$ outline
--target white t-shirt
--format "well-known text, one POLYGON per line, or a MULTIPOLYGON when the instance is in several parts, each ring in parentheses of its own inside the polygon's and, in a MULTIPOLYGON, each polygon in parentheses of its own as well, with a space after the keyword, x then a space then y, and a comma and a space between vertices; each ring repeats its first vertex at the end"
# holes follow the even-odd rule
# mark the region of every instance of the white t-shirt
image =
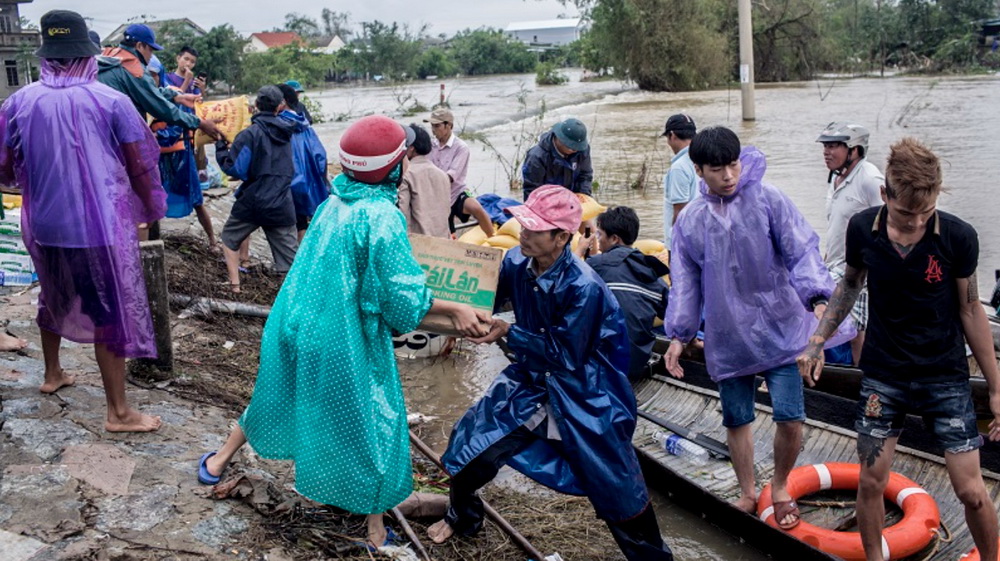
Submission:
POLYGON ((858 163, 847 177, 836 186, 838 176, 834 176, 828 186, 826 201, 828 227, 826 235, 826 250, 824 259, 829 269, 843 272, 846 267, 846 233, 849 221, 855 214, 873 206, 879 206, 883 204, 880 194, 880 188, 884 183, 884 176, 875 165, 864 159, 858 163))

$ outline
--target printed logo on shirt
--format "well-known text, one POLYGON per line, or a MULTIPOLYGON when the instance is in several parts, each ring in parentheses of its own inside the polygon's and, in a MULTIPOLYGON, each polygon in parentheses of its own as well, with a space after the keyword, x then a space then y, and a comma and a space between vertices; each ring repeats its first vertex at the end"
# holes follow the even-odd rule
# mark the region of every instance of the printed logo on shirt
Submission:
POLYGON ((935 283, 943 281, 943 271, 937 259, 932 255, 928 256, 929 261, 925 273, 925 281, 928 283, 935 283))

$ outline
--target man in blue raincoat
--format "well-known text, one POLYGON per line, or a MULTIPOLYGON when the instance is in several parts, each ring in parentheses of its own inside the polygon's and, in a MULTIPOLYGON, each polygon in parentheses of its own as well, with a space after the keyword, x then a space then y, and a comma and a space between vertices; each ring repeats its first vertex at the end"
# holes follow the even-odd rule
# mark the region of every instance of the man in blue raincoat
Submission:
POLYGON ((442 460, 452 476, 449 510, 445 518, 428 529, 434 543, 442 543, 454 534, 471 535, 480 530, 485 510, 475 492, 495 477, 505 463, 558 492, 587 496, 629 561, 673 561, 669 547, 663 542, 631 441, 636 422, 636 402, 626 376, 629 363, 629 345, 624 316, 611 292, 597 274, 571 253, 569 241, 581 224, 582 206, 575 194, 560 186, 544 185, 532 192, 525 204, 505 209, 521 224, 520 246, 509 250, 502 267, 496 302, 497 308, 511 301, 517 321, 514 325, 495 318, 489 335, 471 341, 490 344, 505 336, 517 360, 497 376, 484 397, 457 422, 442 460))

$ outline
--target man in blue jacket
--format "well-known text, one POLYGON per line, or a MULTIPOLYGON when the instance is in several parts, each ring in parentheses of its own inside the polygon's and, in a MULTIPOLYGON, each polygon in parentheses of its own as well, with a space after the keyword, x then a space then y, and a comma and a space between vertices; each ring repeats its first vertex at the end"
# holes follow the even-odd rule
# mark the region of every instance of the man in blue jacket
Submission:
POLYGON ((541 135, 538 143, 527 152, 522 168, 523 188, 524 199, 527 200, 533 190, 542 185, 551 184, 563 186, 573 192, 590 195, 592 191, 593 172, 586 126, 579 120, 572 117, 554 125, 550 131, 541 135))
POLYGON ((442 460, 452 477, 449 509, 445 519, 428 528, 432 541, 442 543, 456 533, 465 537, 480 530, 485 510, 475 492, 494 478, 505 463, 544 485, 561 492, 587 496, 629 561, 673 561, 672 553, 662 539, 631 441, 636 422, 636 401, 625 374, 630 357, 624 317, 613 295, 596 273, 573 255, 568 242, 581 223, 582 205, 574 193, 555 185, 545 185, 534 191, 525 204, 505 209, 522 224, 521 244, 508 252, 501 270, 496 307, 511 302, 517 321, 514 325, 496 318, 488 335, 470 341, 489 344, 505 336, 516 360, 495 378, 486 395, 457 422, 442 460))
POLYGON ((282 92, 275 86, 264 86, 258 93, 256 101, 257 114, 253 116, 251 126, 238 134, 231 146, 224 139, 216 142, 216 159, 223 172, 244 181, 236 194, 237 199, 221 234, 231 290, 235 293, 240 293, 239 274, 239 250, 242 243, 258 228, 263 228, 272 253, 275 272, 286 273, 290 268, 298 247, 296 216, 291 187, 295 172, 292 148, 293 124, 277 115, 286 108, 282 92))

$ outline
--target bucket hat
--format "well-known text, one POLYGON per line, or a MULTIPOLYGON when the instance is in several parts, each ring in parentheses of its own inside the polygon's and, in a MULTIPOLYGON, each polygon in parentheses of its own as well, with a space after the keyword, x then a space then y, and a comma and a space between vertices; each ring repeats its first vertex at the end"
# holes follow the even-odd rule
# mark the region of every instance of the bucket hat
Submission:
POLYGON ((82 16, 75 12, 64 10, 52 10, 43 15, 40 21, 42 45, 35 51, 35 55, 41 58, 79 58, 96 56, 102 51, 90 40, 86 23, 82 16))
POLYGON ((583 122, 575 118, 569 118, 556 124, 551 128, 557 138, 567 147, 578 152, 587 150, 590 147, 587 139, 587 129, 583 122))

